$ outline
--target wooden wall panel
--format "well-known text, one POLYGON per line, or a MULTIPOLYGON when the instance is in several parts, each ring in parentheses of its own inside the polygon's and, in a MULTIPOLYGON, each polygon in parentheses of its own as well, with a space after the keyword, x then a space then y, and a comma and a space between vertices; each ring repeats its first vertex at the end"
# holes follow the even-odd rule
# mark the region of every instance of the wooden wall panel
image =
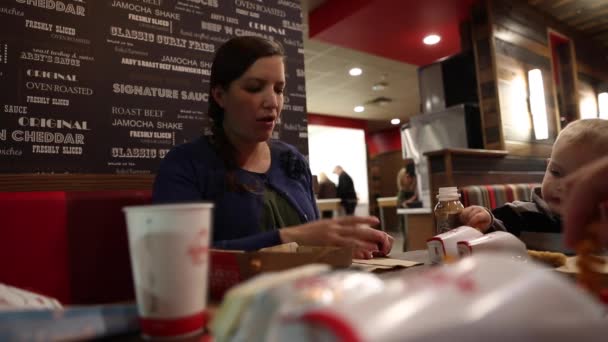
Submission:
POLYGON ((546 32, 546 23, 541 13, 525 3, 517 1, 503 0, 492 1, 493 14, 494 20, 493 25, 501 26, 526 38, 546 46, 548 45, 548 38, 546 32))
MULTIPOLYGON (((498 92, 505 145, 506 149, 514 154, 538 152, 546 151, 548 149, 532 147, 532 145, 552 145, 558 133, 558 112, 556 107, 553 76, 550 59, 535 53, 523 47, 495 38, 498 92), (543 79, 549 131, 549 139, 537 141, 534 135, 532 120, 527 101, 528 93, 528 71, 534 69, 541 69, 543 79), (524 143, 531 145, 529 148, 512 150, 513 142, 524 143)), ((539 157, 549 157, 543 153, 539 157)))
POLYGON ((532 116, 529 110, 527 99, 527 78, 525 66, 519 60, 500 54, 496 57, 498 69, 498 81, 499 103, 502 116, 503 130, 506 142, 513 140, 527 142, 533 140, 533 133, 532 116))
POLYGON ((485 149, 503 149, 503 144, 501 114, 498 106, 497 89, 496 66, 494 58, 494 50, 490 12, 490 1, 482 1, 473 6, 471 31, 476 65, 476 72, 478 76, 478 93, 482 125, 483 141, 485 149))
POLYGON ((606 81, 608 80, 608 70, 606 67, 606 57, 608 57, 608 20, 606 19, 608 14, 608 1, 602 0, 528 0, 528 3, 554 16, 545 19, 548 26, 561 32, 575 41, 576 53, 578 65, 584 64, 594 71, 588 73, 596 76, 606 81))
POLYGON ((567 26, 521 0, 494 0, 483 2, 473 10, 473 41, 476 52, 480 99, 482 110, 483 124, 486 142, 496 138, 501 142, 494 145, 486 145, 487 148, 505 149, 513 154, 537 156, 543 158, 548 157, 553 143, 560 129, 560 109, 558 105, 552 63, 552 54, 548 32, 550 28, 567 29, 567 26), (528 99, 528 70, 541 69, 543 78, 549 130, 549 139, 539 141, 535 140, 528 99), (486 40, 486 25, 490 27, 490 39, 486 40), (491 56, 487 56, 488 50, 491 56))
POLYGON ((598 95, 598 89, 600 81, 592 76, 582 73, 578 73, 577 77, 578 81, 578 97, 580 102, 579 109, 581 118, 588 118, 592 115, 597 116, 599 110, 597 97, 598 95))
POLYGON ((605 63, 603 68, 600 68, 594 67, 584 62, 579 59, 577 62, 577 69, 578 71, 587 75, 593 75, 593 77, 603 81, 604 82, 608 82, 608 69, 605 63))
POLYGON ((523 143, 515 141, 506 141, 506 148, 511 155, 522 156, 539 156, 547 158, 551 155, 552 148, 552 144, 535 144, 523 143))
POLYGON ((546 44, 540 43, 509 29, 510 28, 505 27, 500 24, 494 24, 494 37, 506 42, 522 47, 538 55, 542 56, 546 58, 550 58, 551 54, 549 49, 546 44))
POLYGON ((152 190, 152 186, 154 179, 154 175, 121 175, 99 174, 4 174, 0 176, 0 191, 4 192, 19 191, 85 191, 108 190, 152 190))
MULTIPOLYGON (((579 118, 581 96, 590 99, 589 82, 577 80, 581 72, 596 80, 595 84, 608 85, 608 55, 606 49, 594 43, 574 28, 531 5, 553 6, 554 2, 547 0, 485 0, 477 3, 472 9, 471 32, 478 78, 478 88, 485 148, 508 150, 511 154, 536 156, 542 158, 550 156, 551 146, 563 125, 579 118), (549 130, 549 139, 537 141, 534 135, 529 106, 528 96, 528 70, 539 68, 543 75, 549 130), (553 48, 549 33, 558 32, 572 43, 553 48), (578 91, 579 84, 583 88, 582 93, 578 91), (559 62, 553 63, 554 55, 559 62), (520 86, 523 79, 526 86, 520 86), (524 87, 526 94, 522 94, 524 87)), ((565 6, 562 0, 558 6, 565 6)))
POLYGON ((608 18, 608 2, 604 1, 572 0, 562 0, 558 2, 554 0, 528 0, 533 4, 557 17, 549 17, 547 25, 565 35, 574 42, 573 53, 576 57, 575 68, 604 82, 608 82, 608 18))
POLYGON ((577 71, 577 63, 572 41, 560 44, 554 47, 555 56, 559 62, 559 66, 557 72, 559 79, 559 86, 556 87, 561 119, 561 128, 565 127, 568 123, 576 120, 580 117, 579 106, 577 71))
POLYGON ((472 8, 472 33, 478 79, 478 87, 485 149, 505 149, 512 153, 523 154, 532 153, 541 157, 548 157, 548 145, 552 144, 559 130, 558 121, 559 114, 557 106, 551 64, 551 53, 546 25, 542 13, 526 4, 518 1, 496 0, 498 1, 483 1, 472 8), (541 69, 545 85, 546 103, 550 133, 550 140, 536 141, 534 137, 527 100, 527 71, 536 68, 541 69), (526 92, 522 101, 517 99, 517 92, 522 90, 526 92), (522 142, 532 145, 522 149, 522 142), (512 87, 519 84, 519 90, 512 87))

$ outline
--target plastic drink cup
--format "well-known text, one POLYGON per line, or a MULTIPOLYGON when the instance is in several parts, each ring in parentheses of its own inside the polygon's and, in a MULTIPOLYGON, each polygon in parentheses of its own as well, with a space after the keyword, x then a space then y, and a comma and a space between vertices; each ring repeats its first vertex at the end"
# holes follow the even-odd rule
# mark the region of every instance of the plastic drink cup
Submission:
POLYGON ((207 322, 207 290, 209 259, 209 244, 212 226, 212 215, 213 203, 192 203, 186 204, 135 206, 122 208, 126 216, 131 261, 141 330, 144 337, 179 337, 196 334, 204 328, 207 322))

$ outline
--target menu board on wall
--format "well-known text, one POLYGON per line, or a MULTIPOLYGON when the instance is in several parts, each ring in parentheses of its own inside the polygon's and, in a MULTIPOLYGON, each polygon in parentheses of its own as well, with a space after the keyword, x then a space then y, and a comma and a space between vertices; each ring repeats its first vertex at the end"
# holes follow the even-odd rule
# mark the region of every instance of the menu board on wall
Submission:
POLYGON ((208 89, 212 58, 217 48, 232 36, 256 35, 277 41, 285 47, 287 83, 282 117, 272 137, 296 146, 302 153, 308 154, 300 4, 298 0, 103 0, 5 0, 0 3, 0 158, 0 173, 100 173, 139 174, 154 173, 160 161, 172 146, 210 134, 210 122, 207 115, 208 89))

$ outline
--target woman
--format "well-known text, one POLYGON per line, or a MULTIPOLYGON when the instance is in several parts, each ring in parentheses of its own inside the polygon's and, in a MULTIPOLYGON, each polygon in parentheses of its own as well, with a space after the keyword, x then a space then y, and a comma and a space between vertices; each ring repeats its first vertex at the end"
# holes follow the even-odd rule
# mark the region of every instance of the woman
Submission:
POLYGON ((397 200, 398 206, 406 208, 420 207, 422 205, 418 199, 417 188, 416 176, 412 168, 408 167, 409 168, 403 168, 398 172, 397 177, 397 185, 398 189, 397 200))
POLYGON ((238 37, 230 40, 218 49, 211 68, 209 106, 208 112, 213 122, 212 135, 173 148, 162 161, 154 186, 153 200, 157 203, 199 201, 211 201, 215 203, 213 241, 214 248, 252 250, 288 242, 296 242, 302 245, 327 245, 352 246, 355 258, 371 258, 374 253, 388 254, 392 245, 392 237, 368 226, 379 223, 376 217, 346 217, 320 221, 312 188, 311 173, 303 156, 294 147, 279 141, 269 140, 283 105, 283 91, 285 87, 284 54, 279 44, 257 37, 238 37))

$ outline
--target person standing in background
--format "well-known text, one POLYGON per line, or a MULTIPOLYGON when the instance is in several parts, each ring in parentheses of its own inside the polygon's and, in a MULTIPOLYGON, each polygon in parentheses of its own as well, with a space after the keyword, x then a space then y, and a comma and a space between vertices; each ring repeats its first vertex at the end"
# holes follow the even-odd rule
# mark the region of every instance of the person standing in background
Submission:
MULTIPOLYGON (((336 186, 327 176, 324 172, 319 172, 319 187, 317 196, 319 199, 336 198, 337 196, 337 191, 336 186)), ((330 209, 329 211, 322 211, 322 218, 329 218, 333 217, 333 213, 330 209)))
POLYGON ((397 185, 398 189, 397 198, 397 203, 398 207, 409 208, 417 208, 421 207, 421 203, 418 198, 417 186, 417 182, 415 172, 412 164, 408 164, 408 166, 403 168, 398 172, 397 177, 397 185))
POLYGON ((357 197, 352 179, 343 169, 339 164, 334 169, 333 173, 338 175, 339 179, 337 187, 337 197, 341 199, 341 204, 345 211, 346 215, 353 215, 357 204, 357 197))

